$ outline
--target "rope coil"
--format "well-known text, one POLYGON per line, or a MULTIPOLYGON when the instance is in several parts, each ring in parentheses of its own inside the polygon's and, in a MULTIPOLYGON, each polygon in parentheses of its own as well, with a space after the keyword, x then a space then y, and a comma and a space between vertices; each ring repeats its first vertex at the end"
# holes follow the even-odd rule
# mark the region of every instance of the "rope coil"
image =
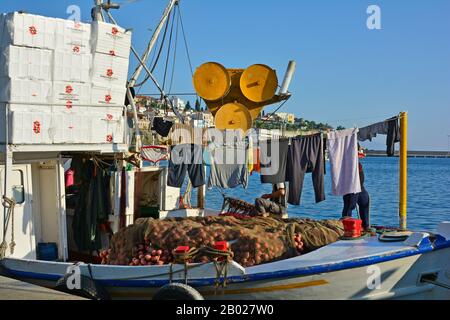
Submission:
MULTIPOLYGON (((14 233, 14 209, 16 205, 17 204, 15 199, 13 198, 8 198, 4 196, 3 195, 2 204, 7 210, 7 214, 8 220, 11 219, 11 241, 9 245, 11 256, 14 252, 14 251, 16 244, 14 238, 15 238, 14 233)), ((3 240, 0 246, 0 260, 4 259, 6 257, 6 253, 8 246, 8 244, 6 238, 9 222, 7 221, 6 220, 3 232, 3 240)))

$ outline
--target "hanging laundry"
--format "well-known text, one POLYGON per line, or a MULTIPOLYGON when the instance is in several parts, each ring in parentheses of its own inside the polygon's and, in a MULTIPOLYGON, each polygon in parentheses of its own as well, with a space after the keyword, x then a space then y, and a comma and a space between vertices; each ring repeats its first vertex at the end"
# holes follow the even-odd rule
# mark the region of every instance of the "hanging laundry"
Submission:
POLYGON ((181 188, 182 186, 187 172, 193 187, 195 188, 205 184, 204 170, 202 150, 202 146, 194 144, 182 144, 173 147, 171 151, 168 172, 168 179, 167 184, 172 187, 181 188))
POLYGON ((397 143, 401 141, 400 127, 399 122, 399 117, 395 117, 387 120, 388 124, 388 130, 386 143, 387 147, 387 155, 390 157, 394 156, 395 152, 395 143, 397 143))
POLYGON ((362 142, 367 140, 372 141, 373 138, 377 137, 378 134, 387 135, 386 143, 388 156, 394 156, 395 152, 395 143, 400 142, 400 128, 399 124, 398 117, 394 117, 387 120, 370 125, 359 129, 358 136, 358 140, 362 142))
POLYGON ((201 144, 206 145, 206 140, 204 137, 204 128, 196 128, 188 124, 175 123, 172 128, 168 136, 169 140, 170 140, 172 145, 187 144, 191 144, 191 143, 200 145, 201 144))
POLYGON ((252 173, 254 169, 254 161, 257 159, 254 159, 254 151, 253 140, 251 136, 249 136, 248 139, 247 158, 247 168, 249 173, 252 173))
POLYGON ((208 184, 208 188, 217 187, 225 189, 235 188, 240 185, 247 189, 248 181, 247 158, 247 152, 245 144, 238 146, 223 146, 215 147, 210 151, 211 155, 211 170, 208 184))
POLYGON ((254 154, 253 157, 254 161, 252 170, 250 173, 250 175, 254 175, 252 174, 256 172, 259 173, 260 173, 261 169, 260 158, 260 149, 258 148, 254 148, 253 150, 254 154))
POLYGON ((323 139, 321 134, 314 134, 316 135, 293 138, 289 149, 286 172, 287 176, 285 180, 289 181, 289 192, 288 203, 295 205, 299 205, 300 203, 305 175, 308 171, 312 173, 312 178, 315 194, 316 203, 318 203, 325 200, 324 181, 325 170, 324 169, 324 148, 323 139))
POLYGON ((174 124, 172 121, 166 121, 161 117, 155 117, 153 120, 153 125, 152 130, 155 130, 159 135, 163 137, 167 137, 168 136, 171 129, 174 124))
POLYGON ((80 185, 72 227, 74 235, 74 239, 78 249, 82 251, 92 252, 101 248, 101 233, 100 226, 108 221, 108 215, 112 214, 112 209, 108 197, 108 187, 111 177, 106 169, 98 166, 91 160, 83 160, 79 158, 74 158, 72 162, 72 168, 82 168, 78 181, 80 185))
POLYGON ((260 142, 260 152, 261 174, 261 183, 266 183, 275 184, 287 181, 286 180, 286 167, 288 154, 289 144, 289 139, 282 139, 278 140, 269 140, 260 142))
POLYGON ((164 160, 167 160, 169 156, 168 148, 164 146, 143 146, 141 149, 141 155, 142 159, 150 162, 154 164, 164 160))
POLYGON ((361 192, 361 188, 358 165, 359 164, 358 155, 358 141, 357 137, 358 129, 347 129, 347 130, 328 132, 328 138, 327 145, 329 153, 332 181, 332 193, 337 196, 343 196, 348 194, 361 192))

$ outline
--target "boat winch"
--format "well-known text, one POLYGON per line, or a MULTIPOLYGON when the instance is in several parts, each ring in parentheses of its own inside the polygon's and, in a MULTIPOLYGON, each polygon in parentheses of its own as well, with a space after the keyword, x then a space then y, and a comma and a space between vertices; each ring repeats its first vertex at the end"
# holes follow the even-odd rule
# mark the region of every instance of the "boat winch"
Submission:
POLYGON ((215 62, 207 62, 198 67, 193 76, 193 84, 197 93, 205 102, 208 108, 215 118, 215 127, 221 130, 229 129, 236 130, 240 129, 246 132, 252 127, 254 121, 259 115, 264 107, 273 104, 289 99, 291 95, 288 93, 287 89, 292 78, 295 67, 295 61, 290 61, 280 92, 276 94, 278 86, 278 78, 275 70, 264 64, 256 64, 244 69, 228 69, 219 63, 215 62))

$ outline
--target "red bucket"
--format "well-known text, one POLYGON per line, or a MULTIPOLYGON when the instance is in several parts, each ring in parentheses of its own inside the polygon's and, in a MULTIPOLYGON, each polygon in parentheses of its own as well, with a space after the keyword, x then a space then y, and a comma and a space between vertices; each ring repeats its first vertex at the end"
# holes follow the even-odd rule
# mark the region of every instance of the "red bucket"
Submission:
POLYGON ((344 236, 350 238, 354 238, 361 237, 362 231, 362 220, 358 219, 350 218, 344 218, 346 219, 342 220, 344 228, 344 236))

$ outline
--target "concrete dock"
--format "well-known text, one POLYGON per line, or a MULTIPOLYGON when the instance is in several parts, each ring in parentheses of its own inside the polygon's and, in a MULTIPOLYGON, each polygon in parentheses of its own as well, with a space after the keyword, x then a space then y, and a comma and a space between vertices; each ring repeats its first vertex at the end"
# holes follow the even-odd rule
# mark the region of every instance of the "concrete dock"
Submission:
POLYGON ((49 289, 31 284, 6 277, 0 275, 0 300, 86 300, 86 299, 76 296, 71 295, 54 290, 49 289))

